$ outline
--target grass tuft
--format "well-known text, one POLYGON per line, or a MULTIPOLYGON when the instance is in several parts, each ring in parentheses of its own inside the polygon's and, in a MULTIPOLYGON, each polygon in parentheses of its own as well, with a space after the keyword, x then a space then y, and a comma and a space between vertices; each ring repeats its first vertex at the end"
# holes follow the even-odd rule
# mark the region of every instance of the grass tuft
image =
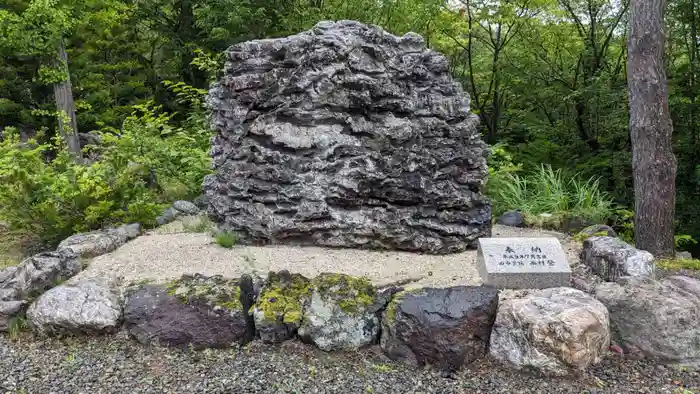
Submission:
POLYGON ((232 232, 227 231, 223 231, 215 235, 215 239, 217 244, 225 248, 231 248, 237 244, 239 238, 237 234, 232 232))
POLYGON ((527 217, 534 218, 542 214, 550 214, 549 218, 573 217, 600 224, 613 215, 615 210, 612 200, 609 195, 602 190, 598 179, 594 178, 582 180, 578 174, 568 178, 561 169, 555 170, 549 165, 542 165, 536 172, 523 176, 513 173, 507 173, 496 183, 498 187, 489 189, 489 193, 494 203, 494 210, 496 214, 511 210, 519 210, 527 217))
POLYGON ((12 317, 9 321, 7 330, 8 338, 12 340, 17 340, 21 337, 22 333, 27 332, 29 328, 28 323, 24 315, 19 315, 12 317))
POLYGON ((188 221, 184 221, 183 224, 184 231, 190 233, 205 233, 213 231, 213 224, 209 217, 201 215, 188 221))

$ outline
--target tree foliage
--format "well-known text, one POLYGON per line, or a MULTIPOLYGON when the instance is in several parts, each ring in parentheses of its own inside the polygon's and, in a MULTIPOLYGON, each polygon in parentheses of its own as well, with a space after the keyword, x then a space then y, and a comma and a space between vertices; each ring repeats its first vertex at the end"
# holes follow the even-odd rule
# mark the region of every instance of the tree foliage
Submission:
MULTIPOLYGON (((561 179, 599 179, 598 188, 623 208, 633 207, 632 163, 626 69, 627 50, 628 0, 231 0, 9 0, 0 5, 0 128, 14 127, 23 142, 45 128, 46 138, 38 136, 43 158, 56 156, 49 140, 55 127, 53 90, 45 84, 56 80, 55 41, 64 39, 77 113, 77 128, 82 132, 97 132, 128 154, 99 152, 104 157, 114 157, 111 167, 122 169, 129 154, 138 155, 127 142, 132 139, 174 154, 174 158, 148 158, 149 167, 174 159, 177 171, 192 171, 186 190, 201 176, 199 155, 192 152, 198 164, 183 164, 181 137, 203 138, 202 111, 184 98, 182 94, 205 92, 222 64, 221 52, 230 45, 249 39, 284 36, 308 29, 320 20, 352 19, 379 25, 397 35, 412 31, 424 36, 428 45, 449 58, 453 74, 471 97, 472 108, 480 117, 484 138, 493 146, 491 191, 506 183, 509 174, 518 174, 524 180, 539 176, 543 164, 551 166, 561 179), (165 145, 160 146, 148 138, 159 134, 165 145), (146 116, 145 105, 163 116, 146 116)), ((700 208, 694 203, 700 191, 700 144, 698 140, 697 25, 699 18, 697 0, 679 0, 670 4, 666 19, 667 41, 666 65, 669 82, 669 103, 674 125, 674 149, 678 163, 676 232, 700 237, 700 208)), ((629 211, 621 210, 609 220, 625 220, 621 225, 629 227, 629 211)), ((116 214, 95 214, 92 228, 116 214)), ((157 191, 148 201, 166 201, 165 194, 157 191)), ((116 177, 107 183, 112 187, 118 182, 116 177)), ((44 160, 46 167, 58 165, 44 160)), ((114 197, 104 197, 118 205, 114 197)))

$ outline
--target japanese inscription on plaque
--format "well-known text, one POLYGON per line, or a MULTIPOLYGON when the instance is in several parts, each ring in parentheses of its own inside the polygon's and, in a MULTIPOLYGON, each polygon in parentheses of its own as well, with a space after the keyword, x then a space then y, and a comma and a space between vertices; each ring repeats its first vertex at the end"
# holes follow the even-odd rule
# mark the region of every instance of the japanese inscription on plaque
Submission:
POLYGON ((534 238, 479 238, 479 245, 477 267, 484 283, 504 288, 541 288, 565 286, 569 286, 571 271, 563 249, 558 239, 551 237, 538 237, 534 238))

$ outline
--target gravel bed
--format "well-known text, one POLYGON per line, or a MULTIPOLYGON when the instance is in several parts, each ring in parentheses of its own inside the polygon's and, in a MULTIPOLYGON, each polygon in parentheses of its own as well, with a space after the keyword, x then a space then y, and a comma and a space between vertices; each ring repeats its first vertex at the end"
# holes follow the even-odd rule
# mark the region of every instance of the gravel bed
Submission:
MULTIPOLYGON (((283 245, 261 246, 237 246, 227 249, 217 245, 211 235, 206 233, 186 233, 176 222, 168 227, 169 231, 150 232, 131 241, 114 252, 97 257, 90 261, 89 266, 80 276, 89 277, 120 276, 127 282, 146 280, 164 281, 179 277, 184 274, 222 275, 226 277, 238 277, 246 272, 264 276, 268 272, 284 269, 310 277, 314 277, 323 272, 334 272, 367 277, 377 283, 383 283, 411 279, 416 281, 405 287, 442 287, 460 285, 477 285, 481 283, 476 267, 477 251, 472 250, 450 255, 430 255, 392 251, 375 251, 351 249, 336 249, 317 247, 302 247, 283 245)), ((569 242, 563 234, 535 229, 518 228, 495 225, 492 231, 493 237, 534 237, 553 236, 561 239, 570 263, 577 262, 581 243, 569 242)))
POLYGON ((295 341, 276 346, 267 346, 257 342, 241 349, 196 351, 142 347, 122 333, 112 337, 90 338, 39 339, 28 333, 12 340, 0 335, 0 393, 46 394, 161 393, 339 393, 347 394, 388 393, 540 393, 544 394, 557 393, 685 393, 700 392, 700 373, 695 370, 656 366, 646 362, 626 360, 622 361, 613 353, 602 363, 576 379, 554 379, 513 372, 497 365, 488 359, 474 363, 452 377, 444 377, 429 368, 419 370, 388 361, 376 347, 351 353, 325 353, 295 341))

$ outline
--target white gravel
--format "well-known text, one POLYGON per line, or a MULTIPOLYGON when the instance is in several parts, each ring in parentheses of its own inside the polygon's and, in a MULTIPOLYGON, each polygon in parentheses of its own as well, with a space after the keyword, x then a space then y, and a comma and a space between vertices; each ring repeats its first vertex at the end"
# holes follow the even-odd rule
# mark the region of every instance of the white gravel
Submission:
MULTIPOLYGON (((139 237, 111 253, 94 258, 80 277, 101 277, 113 275, 122 277, 127 283, 146 279, 158 281, 164 281, 179 277, 184 274, 222 275, 226 277, 237 277, 247 272, 264 276, 267 272, 286 269, 312 278, 323 272, 334 272, 367 277, 378 284, 408 279, 415 281, 405 287, 476 285, 481 283, 476 267, 476 250, 441 256, 391 251, 375 251, 275 245, 271 246, 238 246, 228 249, 218 246, 209 233, 184 233, 182 227, 176 223, 139 237)), ((533 229, 523 229, 495 225, 492 232, 494 237, 533 237, 554 236, 561 239, 571 264, 578 260, 579 245, 568 241, 563 234, 533 229)))

